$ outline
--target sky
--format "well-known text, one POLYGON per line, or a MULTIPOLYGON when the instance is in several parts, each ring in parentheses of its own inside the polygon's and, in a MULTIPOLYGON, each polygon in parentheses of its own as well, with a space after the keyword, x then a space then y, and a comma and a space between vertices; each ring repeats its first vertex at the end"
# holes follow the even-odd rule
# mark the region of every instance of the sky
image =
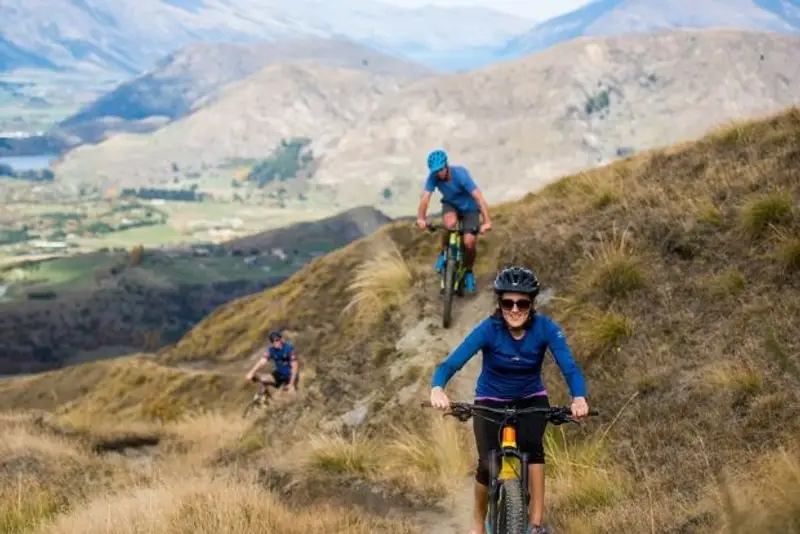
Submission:
POLYGON ((542 21, 573 10, 589 2, 586 0, 384 0, 385 2, 400 6, 411 7, 417 7, 428 4, 446 6, 482 6, 522 16, 538 21, 542 21))

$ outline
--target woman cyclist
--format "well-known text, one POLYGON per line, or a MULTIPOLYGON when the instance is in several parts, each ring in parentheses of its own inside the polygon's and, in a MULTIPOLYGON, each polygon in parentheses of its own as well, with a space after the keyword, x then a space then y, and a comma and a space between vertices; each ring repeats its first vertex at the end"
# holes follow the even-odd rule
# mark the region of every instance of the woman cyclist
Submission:
MULTIPOLYGON (((586 387, 583 375, 574 360, 561 328, 550 318, 534 311, 534 300, 541 287, 534 272, 524 267, 513 266, 501 270, 493 283, 497 297, 497 308, 494 314, 480 323, 434 372, 430 400, 434 407, 444 410, 449 409, 449 400, 444 388, 448 382, 478 351, 482 351, 482 371, 476 383, 475 404, 500 408, 512 406, 519 409, 534 406, 549 407, 548 396, 541 375, 545 352, 549 348, 567 383, 572 397, 571 410, 574 418, 580 419, 588 415, 589 409, 586 399, 586 387)), ((543 526, 544 498, 544 460, 543 437, 547 421, 539 414, 525 414, 518 417, 518 444, 520 451, 529 454, 529 490, 531 497, 529 520, 531 534, 542 534, 548 532, 543 526)), ((500 429, 498 424, 476 417, 474 421, 474 432, 479 458, 476 472, 474 534, 487 534, 486 520, 490 479, 488 462, 490 451, 499 449, 498 436, 500 429)))

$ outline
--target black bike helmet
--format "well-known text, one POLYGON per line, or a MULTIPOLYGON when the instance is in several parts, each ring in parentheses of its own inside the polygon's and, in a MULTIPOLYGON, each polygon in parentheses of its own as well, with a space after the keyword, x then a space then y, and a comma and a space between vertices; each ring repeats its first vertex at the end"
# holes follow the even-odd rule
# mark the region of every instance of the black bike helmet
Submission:
POLYGON ((493 284, 495 293, 499 295, 503 293, 510 292, 522 293, 529 295, 534 299, 539 292, 540 285, 536 274, 530 269, 518 266, 511 266, 501 269, 498 273, 493 284))
POLYGON ((271 343, 276 341, 283 338, 280 332, 276 331, 271 331, 268 337, 268 338, 271 343))

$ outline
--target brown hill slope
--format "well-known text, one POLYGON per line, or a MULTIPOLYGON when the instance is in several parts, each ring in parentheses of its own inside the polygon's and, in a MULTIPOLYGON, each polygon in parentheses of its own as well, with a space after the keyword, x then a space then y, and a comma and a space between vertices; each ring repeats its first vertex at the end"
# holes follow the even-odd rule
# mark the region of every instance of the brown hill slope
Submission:
MULTIPOLYGON (((381 228, 375 235, 315 261, 280 286, 220 308, 182 340, 135 374, 133 362, 116 361, 119 370, 95 382, 105 396, 69 388, 63 372, 9 381, 0 386, 0 405, 60 409, 61 419, 94 423, 134 416, 139 419, 172 418, 203 401, 220 408, 235 400, 235 385, 221 386, 225 378, 207 379, 228 393, 187 381, 201 371, 180 371, 182 384, 167 388, 159 377, 177 373, 164 365, 205 365, 241 373, 268 329, 285 325, 298 347, 308 376, 299 402, 277 405, 263 416, 269 436, 258 445, 243 438, 235 444, 235 464, 291 470, 283 453, 298 461, 305 481, 323 472, 335 475, 341 489, 354 477, 375 485, 395 484, 405 493, 435 495, 467 467, 433 468, 427 458, 443 450, 432 439, 434 426, 423 426, 415 402, 427 392, 430 369, 462 334, 491 310, 486 276, 500 264, 518 260, 533 265, 555 297, 543 308, 561 321, 588 376, 591 402, 606 414, 599 423, 588 423, 589 434, 568 430, 566 448, 560 431, 549 434, 550 482, 549 519, 561 531, 573 533, 649 532, 670 533, 795 532, 798 516, 800 408, 798 354, 800 299, 800 146, 800 110, 795 108, 767 119, 719 131, 699 141, 641 155, 592 172, 569 177, 519 201, 495 207, 497 230, 481 242, 481 292, 474 301, 460 301, 455 332, 439 331, 432 264, 435 239, 400 223, 381 228), (360 433, 381 441, 318 435, 336 427, 339 414, 351 422, 366 418, 360 433), (163 399, 169 409, 141 411, 134 406, 137 399, 163 399), (385 420, 411 425, 402 443, 385 420), (132 387, 136 392, 126 407, 121 400, 132 387), (48 393, 54 383, 66 384, 56 395, 48 393), (399 256, 391 253, 389 238, 399 246, 399 256), (300 462, 300 447, 310 456, 300 462)), ((551 364, 546 375, 556 403, 564 400, 564 390, 551 364)), ((284 488, 278 472, 271 472, 270 487, 284 488)), ((456 449, 436 458, 454 458, 456 449)))
MULTIPOLYGON (((312 60, 333 67, 360 69, 371 73, 395 76, 401 79, 415 79, 433 74, 432 70, 418 64, 401 60, 354 43, 331 39, 297 39, 273 43, 244 44, 234 43, 198 43, 192 44, 161 60, 155 68, 121 85, 83 108, 79 112, 59 123, 59 132, 77 135, 85 142, 98 142, 110 131, 133 127, 128 121, 139 121, 154 117, 173 120, 190 113, 202 99, 214 93, 227 84, 237 81, 279 61, 312 60)), ((161 125, 153 121, 150 131, 161 125)))
POLYGON ((369 192, 376 203, 387 185, 395 191, 394 201, 414 203, 419 196, 427 151, 441 144, 450 151, 455 162, 466 164, 492 201, 512 200, 564 174, 591 167, 627 153, 667 145, 703 135, 709 128, 733 119, 752 117, 800 103, 800 64, 800 36, 725 30, 677 30, 647 34, 586 38, 564 43, 539 53, 467 73, 439 77, 412 86, 387 100, 342 136, 338 144, 328 150, 314 180, 334 188, 341 202, 364 202, 369 192))
POLYGON ((228 85, 192 114, 168 125, 149 135, 118 135, 100 144, 80 147, 68 153, 56 168, 61 179, 106 184, 140 185, 156 183, 169 183, 176 176, 173 163, 184 173, 199 172, 223 163, 232 158, 265 158, 282 139, 305 136, 328 142, 360 116, 372 110, 377 99, 397 91, 403 82, 388 76, 374 75, 363 70, 328 67, 308 60, 274 64, 238 82, 228 85))

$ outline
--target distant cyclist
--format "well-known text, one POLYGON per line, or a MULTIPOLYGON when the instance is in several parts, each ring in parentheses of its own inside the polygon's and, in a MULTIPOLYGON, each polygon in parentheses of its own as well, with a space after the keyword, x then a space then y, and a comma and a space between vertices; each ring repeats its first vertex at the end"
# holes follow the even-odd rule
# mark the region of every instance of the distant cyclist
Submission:
MULTIPOLYGON (((573 417, 579 419, 588 415, 589 409, 586 399, 586 386, 583 374, 575 362, 562 330, 552 319, 535 311, 534 300, 541 286, 534 272, 524 267, 513 266, 501 270, 493 283, 497 297, 497 308, 494 314, 482 321, 434 372, 430 400, 433 406, 442 409, 449 408, 449 398, 443 390, 447 383, 478 351, 482 351, 482 371, 477 381, 475 397, 476 404, 492 407, 549 407, 548 395, 541 377, 542 366, 546 351, 550 350, 568 385, 572 398, 571 409, 573 417)), ((548 532, 543 525, 545 479, 543 437, 547 423, 543 416, 536 414, 525 414, 518 417, 518 439, 520 451, 529 454, 529 490, 531 497, 529 512, 530 534, 542 534, 548 532)), ((487 534, 485 522, 488 508, 488 487, 490 483, 489 456, 491 449, 499 450, 500 425, 481 418, 474 418, 474 431, 479 458, 476 475, 474 534, 487 534)))
MULTIPOLYGON (((425 218, 433 191, 438 188, 442 196, 443 225, 449 230, 456 229, 458 219, 462 220, 464 229, 471 232, 464 235, 465 258, 465 284, 467 291, 475 292, 475 281, 473 270, 476 255, 477 233, 484 233, 492 228, 487 204, 480 190, 464 166, 448 165, 448 156, 444 150, 434 150, 429 155, 427 161, 429 173, 424 186, 424 191, 419 204, 417 218, 417 226, 423 231, 427 225, 425 218), (482 225, 480 219, 481 215, 483 219, 482 225)), ((437 272, 443 272, 445 265, 445 250, 448 244, 448 235, 444 233, 442 243, 442 248, 435 267, 437 272)))
POLYGON ((283 387, 286 391, 294 393, 297 389, 299 377, 299 365, 294 347, 290 342, 284 340, 279 332, 274 331, 269 334, 269 343, 263 355, 246 375, 247 380, 253 380, 257 372, 271 360, 273 364, 273 374, 262 377, 262 381, 277 388, 283 387))

